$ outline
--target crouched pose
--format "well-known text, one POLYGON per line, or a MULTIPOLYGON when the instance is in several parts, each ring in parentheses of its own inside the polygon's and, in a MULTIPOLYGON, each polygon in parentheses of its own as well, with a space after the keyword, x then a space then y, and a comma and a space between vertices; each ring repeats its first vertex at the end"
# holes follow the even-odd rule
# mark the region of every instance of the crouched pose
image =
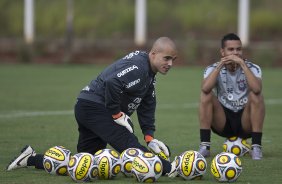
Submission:
MULTIPOLYGON (((166 157, 170 156, 169 148, 161 141, 154 138, 155 126, 155 116, 156 102, 155 87, 156 79, 155 77, 157 73, 165 74, 171 69, 173 62, 177 57, 177 52, 175 44, 170 38, 164 37, 159 37, 154 43, 149 53, 142 51, 137 51, 130 53, 109 66, 87 85, 82 89, 77 98, 74 111, 78 127, 79 135, 77 147, 77 152, 85 152, 93 154, 99 150, 106 148, 107 144, 111 145, 116 151, 121 152, 128 148, 138 148, 146 152, 151 151, 157 154, 164 153, 166 157), (130 117, 136 110, 139 123, 144 135, 144 139, 147 144, 148 148, 140 144, 137 137, 134 134, 134 128, 130 117)), ((32 147, 28 146, 23 149, 21 154, 8 165, 7 169, 8 171, 19 168, 29 166, 34 166, 40 169, 44 168, 42 162, 43 158, 43 154, 36 154, 32 147)), ((163 165, 163 174, 168 174, 173 175, 175 172, 175 164, 161 158, 163 165)))

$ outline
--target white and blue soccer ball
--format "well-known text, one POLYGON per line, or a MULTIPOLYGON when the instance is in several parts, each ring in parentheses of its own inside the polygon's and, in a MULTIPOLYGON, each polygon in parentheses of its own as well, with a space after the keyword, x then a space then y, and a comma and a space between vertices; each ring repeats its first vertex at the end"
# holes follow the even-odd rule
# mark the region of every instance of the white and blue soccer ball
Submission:
POLYGON ((222 152, 214 157, 211 164, 211 172, 215 179, 219 181, 220 182, 233 182, 237 180, 240 175, 242 171, 242 165, 241 161, 238 156, 232 153, 222 152))
POLYGON ((144 182, 149 183, 157 181, 162 174, 163 168, 162 162, 158 156, 152 153, 148 153, 146 152, 142 154, 137 156, 136 156, 132 162, 132 169, 131 171, 134 176, 137 180, 139 182, 144 182))
POLYGON ((70 177, 76 182, 86 182, 91 181, 90 172, 90 170, 94 160, 93 155, 92 155, 88 153, 78 153, 74 155, 73 155, 70 160, 68 164, 68 172, 70 177))
POLYGON ((71 151, 62 146, 55 146, 50 148, 44 153, 43 160, 43 165, 46 172, 50 174, 59 175, 67 175, 67 166, 69 162, 71 155, 71 151))
POLYGON ((144 153, 143 151, 137 148, 129 148, 125 150, 120 154, 121 168, 121 172, 127 177, 131 177, 132 175, 131 171, 132 167, 132 162, 134 159, 136 157, 144 153))
POLYGON ((114 150, 110 149, 104 149, 97 151, 94 155, 94 160, 92 168, 91 166, 92 173, 92 177, 95 177, 99 179, 107 180, 109 179, 113 179, 116 175, 120 173, 121 167, 120 155, 114 150))
POLYGON ((177 156, 175 160, 176 164, 176 170, 179 176, 186 180, 201 179, 205 173, 207 168, 207 164, 206 160, 199 152, 191 150, 183 152, 180 156, 177 156))
POLYGON ((242 156, 246 154, 250 151, 251 147, 250 144, 247 143, 246 139, 243 139, 239 137, 234 137, 227 138, 223 144, 223 152, 227 152, 232 153, 238 156, 242 156))

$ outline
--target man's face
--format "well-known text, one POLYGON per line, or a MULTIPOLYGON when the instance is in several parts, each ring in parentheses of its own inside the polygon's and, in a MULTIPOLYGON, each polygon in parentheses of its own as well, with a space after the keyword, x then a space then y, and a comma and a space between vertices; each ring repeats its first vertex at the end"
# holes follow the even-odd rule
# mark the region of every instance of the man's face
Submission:
MULTIPOLYGON (((240 40, 227 40, 225 43, 224 48, 221 49, 221 56, 223 57, 231 55, 235 55, 241 58, 242 58, 242 44, 240 40)), ((230 64, 226 64, 226 67, 229 71, 234 72, 238 68, 238 64, 234 63, 236 62, 231 62, 230 64)))
POLYGON ((237 56, 242 58, 242 45, 240 40, 227 40, 225 43, 224 49, 223 47, 221 50, 222 57, 230 55, 237 55, 237 56))
POLYGON ((162 51, 158 52, 154 52, 152 55, 152 61, 151 65, 152 69, 156 74, 158 72, 162 74, 166 74, 170 69, 172 67, 173 61, 175 61, 177 57, 177 53, 173 49, 167 48, 162 51))

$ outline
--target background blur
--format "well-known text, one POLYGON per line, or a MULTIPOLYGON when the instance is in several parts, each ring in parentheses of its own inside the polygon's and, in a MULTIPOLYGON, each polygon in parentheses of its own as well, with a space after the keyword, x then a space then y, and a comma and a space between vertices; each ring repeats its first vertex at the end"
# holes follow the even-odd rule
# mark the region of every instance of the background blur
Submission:
MULTIPOLYGON (((220 39, 225 34, 229 32, 237 33, 238 27, 238 0, 147 0, 147 43, 141 47, 134 44, 135 0, 73 0, 73 28, 68 32, 71 37, 67 37, 67 0, 34 0, 34 19, 35 33, 34 42, 31 48, 27 48, 23 38, 24 6, 24 0, 0 0, 0 63, 92 63, 109 63, 135 49, 149 49, 152 42, 160 36, 168 36, 177 41, 180 52, 180 58, 176 64, 183 65, 206 65, 216 60, 219 56, 220 39)), ((282 25, 281 14, 282 0, 250 0, 250 25, 249 32, 250 43, 245 49, 245 56, 261 66, 282 66, 282 25)))

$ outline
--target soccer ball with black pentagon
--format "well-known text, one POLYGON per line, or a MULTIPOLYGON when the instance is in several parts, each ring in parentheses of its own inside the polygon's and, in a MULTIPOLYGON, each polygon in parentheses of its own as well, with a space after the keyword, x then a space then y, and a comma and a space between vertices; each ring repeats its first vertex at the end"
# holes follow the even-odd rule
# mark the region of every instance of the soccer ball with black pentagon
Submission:
POLYGON ((211 172, 215 179, 221 182, 233 182, 237 180, 240 175, 242 171, 242 164, 240 159, 239 158, 239 157, 232 153, 222 152, 214 157, 211 164, 211 172))
POLYGON ((90 181, 91 179, 89 175, 90 175, 90 170, 93 163, 93 157, 91 154, 87 153, 78 153, 74 155, 73 155, 70 160, 68 164, 68 172, 70 176, 74 181, 79 182, 83 182, 90 181))
POLYGON ((227 139, 226 139, 223 145, 223 152, 229 152, 234 154, 238 156, 242 156, 249 152, 251 148, 251 146, 247 143, 246 139, 243 139, 239 137, 231 137, 227 139))
POLYGON ((129 148, 125 150, 121 153, 120 157, 121 163, 121 171, 124 175, 128 177, 132 176, 131 170, 132 168, 132 162, 136 156, 138 156, 144 153, 143 151, 137 148, 129 148))
POLYGON ((97 170, 98 171, 97 176, 100 179, 111 179, 115 177, 120 171, 121 169, 121 165, 120 158, 119 154, 115 151, 111 149, 103 149, 98 151, 94 154, 94 156, 93 171, 97 170))
POLYGON ((53 147, 52 147, 45 152, 43 159, 43 164, 45 171, 51 174, 60 175, 67 175, 67 166, 71 156, 71 151, 62 146, 55 146, 53 147))
POLYGON ((132 169, 131 171, 136 179, 140 182, 154 182, 162 175, 163 167, 162 163, 160 159, 157 155, 155 155, 152 153, 146 153, 140 155, 134 158, 134 159, 132 162, 132 169))
POLYGON ((186 180, 201 179, 205 173, 206 172, 207 164, 206 160, 199 152, 191 150, 190 150, 182 153, 180 156, 176 157, 175 162, 176 160, 176 168, 178 175, 185 179, 186 180))

